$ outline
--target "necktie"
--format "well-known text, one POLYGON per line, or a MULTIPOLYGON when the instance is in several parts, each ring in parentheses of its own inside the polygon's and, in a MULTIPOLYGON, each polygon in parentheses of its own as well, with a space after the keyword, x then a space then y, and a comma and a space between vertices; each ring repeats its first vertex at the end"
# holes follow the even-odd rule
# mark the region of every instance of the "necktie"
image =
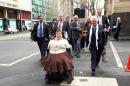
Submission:
POLYGON ((39 35, 41 38, 43 34, 42 25, 42 24, 40 24, 40 30, 39 35))
POLYGON ((58 30, 61 31, 62 26, 61 28, 61 22, 59 22, 58 30))
POLYGON ((96 33, 96 28, 93 28, 94 33, 96 33))

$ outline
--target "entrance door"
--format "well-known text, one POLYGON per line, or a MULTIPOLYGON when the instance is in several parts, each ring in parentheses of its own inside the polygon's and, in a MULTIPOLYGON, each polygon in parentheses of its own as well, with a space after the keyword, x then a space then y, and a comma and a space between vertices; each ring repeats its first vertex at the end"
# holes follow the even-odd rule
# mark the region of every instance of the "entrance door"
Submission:
POLYGON ((17 32, 16 25, 16 20, 9 20, 9 31, 16 32, 17 32))

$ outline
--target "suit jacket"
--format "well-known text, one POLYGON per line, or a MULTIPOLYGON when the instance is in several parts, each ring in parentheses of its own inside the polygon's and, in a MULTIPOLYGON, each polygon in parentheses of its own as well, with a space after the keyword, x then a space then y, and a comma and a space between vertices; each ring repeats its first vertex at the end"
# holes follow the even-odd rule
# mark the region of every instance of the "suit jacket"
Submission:
POLYGON ((49 26, 49 34, 52 36, 54 36, 57 29, 57 22, 51 22, 51 24, 49 26))
MULTIPOLYGON (((33 41, 37 41, 37 32, 39 23, 36 23, 36 25, 35 23, 32 31, 31 34, 31 38, 33 41)), ((43 23, 43 27, 44 35, 46 35, 42 38, 47 38, 45 39, 49 40, 49 29, 47 24, 43 23)))
MULTIPOLYGON (((98 34, 98 45, 106 46, 104 45, 106 45, 106 40, 107 42, 106 38, 103 26, 99 25, 98 34)), ((91 25, 87 30, 88 35, 87 36, 87 46, 89 43, 89 36, 91 25)))
POLYGON ((106 16, 102 16, 102 22, 103 28, 107 28, 108 30, 109 24, 106 16))
POLYGON ((72 23, 71 21, 70 27, 72 39, 78 39, 80 37, 80 33, 79 30, 83 28, 83 24, 82 23, 78 21, 79 22, 79 26, 77 26, 77 24, 74 20, 72 23))
MULTIPOLYGON (((67 31, 68 33, 69 29, 68 31, 69 27, 69 23, 68 23, 65 21, 63 21, 62 31, 67 31)), ((58 30, 58 25, 59 21, 57 23, 57 28, 58 30)))

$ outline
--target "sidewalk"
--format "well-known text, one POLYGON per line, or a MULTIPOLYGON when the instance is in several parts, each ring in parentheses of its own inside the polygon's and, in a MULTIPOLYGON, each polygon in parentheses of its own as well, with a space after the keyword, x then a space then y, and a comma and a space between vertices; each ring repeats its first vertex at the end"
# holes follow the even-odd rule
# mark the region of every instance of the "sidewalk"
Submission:
MULTIPOLYGON (((119 41, 130 41, 130 36, 120 36, 118 37, 119 41)), ((109 35, 109 39, 112 41, 116 40, 114 38, 114 37, 109 35)))
POLYGON ((13 39, 21 37, 30 37, 30 32, 26 31, 28 32, 22 32, 11 34, 6 34, 2 32, 0 32, 0 40, 4 40, 13 39))

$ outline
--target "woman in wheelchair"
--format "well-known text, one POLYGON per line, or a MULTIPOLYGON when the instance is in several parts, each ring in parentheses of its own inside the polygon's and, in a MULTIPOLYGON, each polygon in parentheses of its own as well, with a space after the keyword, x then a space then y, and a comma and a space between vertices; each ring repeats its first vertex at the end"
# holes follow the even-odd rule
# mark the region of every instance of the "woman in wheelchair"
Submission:
POLYGON ((44 60, 43 64, 44 66, 44 70, 46 71, 46 75, 45 78, 46 83, 50 83, 51 81, 52 76, 50 76, 54 73, 63 74, 64 79, 68 82, 66 83, 71 83, 71 82, 73 79, 72 70, 73 72, 74 66, 72 60, 72 55, 71 57, 70 52, 66 51, 71 48, 71 46, 68 42, 67 40, 62 38, 62 32, 58 31, 56 33, 56 37, 54 39, 50 40, 48 45, 49 53, 46 59, 44 60))

